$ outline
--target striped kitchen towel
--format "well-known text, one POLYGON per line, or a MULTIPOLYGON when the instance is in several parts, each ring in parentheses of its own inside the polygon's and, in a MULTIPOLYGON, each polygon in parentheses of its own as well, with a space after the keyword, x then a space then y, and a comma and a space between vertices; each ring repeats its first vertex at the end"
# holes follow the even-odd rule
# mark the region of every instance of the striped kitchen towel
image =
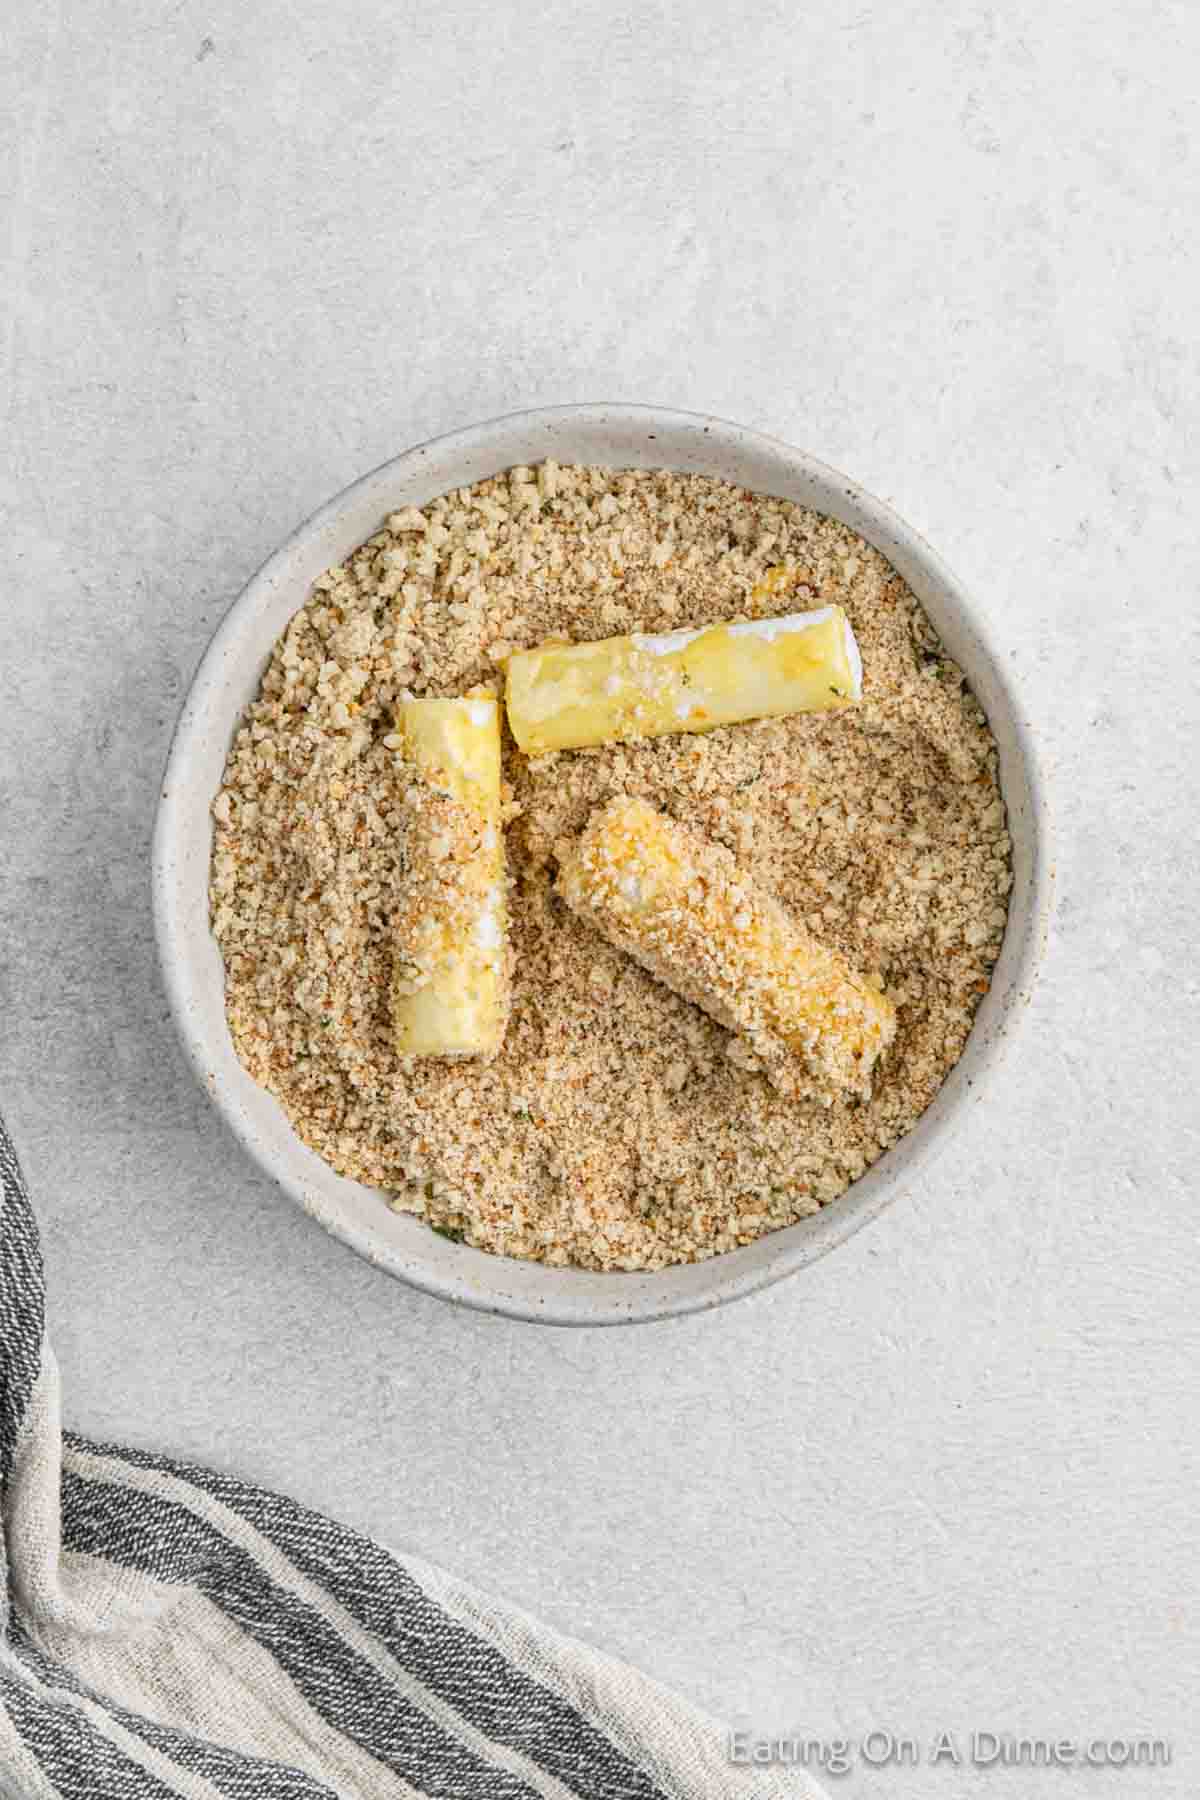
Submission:
POLYGON ((820 1790, 799 1770, 749 1768, 730 1763, 726 1733, 677 1697, 633 1671, 412 1558, 399 1559, 364 1537, 252 1484, 177 1461, 94 1442, 60 1430, 58 1369, 44 1334, 43 1282, 36 1225, 10 1140, 0 1120, 0 1494, 6 1594, 0 1619, 0 1795, 10 1800, 383 1800, 422 1795, 457 1800, 646 1800, 819 1800, 820 1790))

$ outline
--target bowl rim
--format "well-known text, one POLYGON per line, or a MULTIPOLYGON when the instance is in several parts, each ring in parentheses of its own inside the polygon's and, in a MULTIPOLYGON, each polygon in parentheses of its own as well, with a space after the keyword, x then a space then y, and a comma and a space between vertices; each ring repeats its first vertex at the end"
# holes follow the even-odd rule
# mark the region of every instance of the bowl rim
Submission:
MULTIPOLYGON (((713 415, 643 403, 597 402, 520 410, 425 440, 368 470, 308 516, 254 572, 228 607, 196 667, 173 732, 157 802, 151 861, 153 918, 158 956, 172 1019, 196 1077, 245 1150, 270 1179, 333 1235, 378 1266, 424 1292, 480 1311, 538 1323, 587 1326, 645 1322, 707 1310, 766 1288, 809 1265, 854 1235, 911 1187, 945 1150, 966 1102, 982 1099, 1025 1010, 1047 945, 1054 879, 1044 778, 1032 734, 986 625, 942 557, 893 508, 817 457, 784 441, 713 415), (657 441, 659 433, 690 433, 733 454, 740 448, 788 464, 797 479, 835 495, 855 517, 852 525, 911 581, 905 560, 938 590, 937 608, 946 608, 972 642, 994 691, 989 723, 998 699, 1027 802, 1028 856, 1021 918, 1014 918, 1018 887, 1014 884, 1001 960, 1010 964, 1003 994, 989 993, 974 1020, 964 1051, 915 1127, 842 1194, 814 1215, 754 1241, 752 1261, 742 1249, 652 1272, 597 1272, 501 1257, 443 1240, 419 1223, 430 1248, 400 1253, 279 1161, 233 1093, 239 1079, 257 1086, 225 1045, 237 1068, 223 1074, 210 1034, 196 1028, 185 941, 188 926, 180 898, 180 849, 196 805, 186 775, 220 702, 228 652, 250 616, 298 557, 358 501, 433 457, 443 463, 520 433, 546 433, 545 454, 552 454, 555 431, 617 426, 657 441)), ((321 1166, 342 1189, 369 1191, 321 1166)), ((679 467, 679 460, 668 455, 640 466, 679 467)), ((230 735, 242 713, 240 706, 229 722, 230 735)), ((306 1159, 313 1154, 291 1133, 306 1159)))

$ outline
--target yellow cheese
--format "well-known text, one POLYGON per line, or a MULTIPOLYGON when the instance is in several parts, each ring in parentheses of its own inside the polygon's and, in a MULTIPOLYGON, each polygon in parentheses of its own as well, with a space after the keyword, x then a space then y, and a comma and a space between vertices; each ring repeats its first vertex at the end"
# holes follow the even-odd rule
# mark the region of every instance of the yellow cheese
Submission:
POLYGON ((640 634, 574 645, 548 645, 512 654, 506 665, 506 704, 510 728, 521 751, 530 754, 682 732, 702 732, 751 719, 843 707, 861 698, 860 656, 849 621, 840 607, 831 606, 812 612, 649 635, 640 634))
POLYGON ((897 1022, 892 1002, 849 967, 843 956, 813 939, 772 896, 739 870, 729 851, 698 836, 641 800, 621 797, 592 814, 584 832, 560 863, 558 890, 569 907, 671 989, 739 1035, 781 1093, 830 1100, 840 1092, 866 1093, 875 1061, 891 1042, 897 1022))
POLYGON ((396 955, 391 1004, 399 1054, 438 1057, 493 1056, 499 1048, 507 1020, 509 990, 503 842, 501 815, 499 706, 494 696, 482 691, 461 698, 413 700, 399 704, 396 721, 401 751, 414 773, 403 898, 395 921, 396 955))

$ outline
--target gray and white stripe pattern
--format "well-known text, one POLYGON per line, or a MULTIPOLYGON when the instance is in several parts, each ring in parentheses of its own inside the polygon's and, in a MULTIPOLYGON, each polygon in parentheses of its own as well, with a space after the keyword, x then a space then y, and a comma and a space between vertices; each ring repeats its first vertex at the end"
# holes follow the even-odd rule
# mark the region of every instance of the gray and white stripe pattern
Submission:
POLYGON ((813 1800, 820 1792, 801 1771, 749 1770, 728 1763, 723 1732, 696 1711, 641 1675, 412 1560, 402 1561, 369 1540, 276 1494, 202 1468, 85 1439, 60 1430, 57 1368, 44 1336, 44 1295, 36 1225, 11 1142, 0 1120, 0 1543, 7 1580, 0 1601, 0 1800, 549 1800, 813 1800))

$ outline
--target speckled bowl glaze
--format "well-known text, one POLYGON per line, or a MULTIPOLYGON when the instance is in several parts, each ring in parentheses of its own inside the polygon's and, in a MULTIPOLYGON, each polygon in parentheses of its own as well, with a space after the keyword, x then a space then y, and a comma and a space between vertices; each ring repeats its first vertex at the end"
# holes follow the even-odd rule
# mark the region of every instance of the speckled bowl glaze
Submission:
POLYGON ((949 1141, 957 1121, 984 1098, 988 1077, 1028 1000, 1044 945, 1051 881, 1044 798, 1027 725, 979 620, 957 581, 928 545, 888 507, 803 451, 716 418, 647 406, 595 404, 523 412, 459 431, 409 450, 356 482, 302 525, 251 580, 216 631, 186 698, 164 774, 153 846, 153 886, 157 936, 166 988, 183 1043, 205 1088, 249 1153, 307 1213, 377 1266, 432 1294, 486 1311, 552 1324, 603 1325, 650 1320, 714 1307, 801 1270, 846 1239, 908 1189, 949 1141), (605 1274, 496 1257, 440 1237, 415 1218, 390 1211, 380 1193, 338 1175, 296 1137, 277 1101, 249 1077, 235 1057, 224 1016, 222 961, 208 924, 207 883, 212 833, 209 810, 239 716, 253 696, 276 640, 318 576, 373 533, 386 513, 549 455, 566 462, 698 472, 804 504, 839 519, 873 543, 908 581, 984 707, 999 747, 1001 778, 1013 845, 1014 885, 1003 951, 962 1057, 913 1131, 821 1213, 713 1260, 651 1273, 605 1274))

